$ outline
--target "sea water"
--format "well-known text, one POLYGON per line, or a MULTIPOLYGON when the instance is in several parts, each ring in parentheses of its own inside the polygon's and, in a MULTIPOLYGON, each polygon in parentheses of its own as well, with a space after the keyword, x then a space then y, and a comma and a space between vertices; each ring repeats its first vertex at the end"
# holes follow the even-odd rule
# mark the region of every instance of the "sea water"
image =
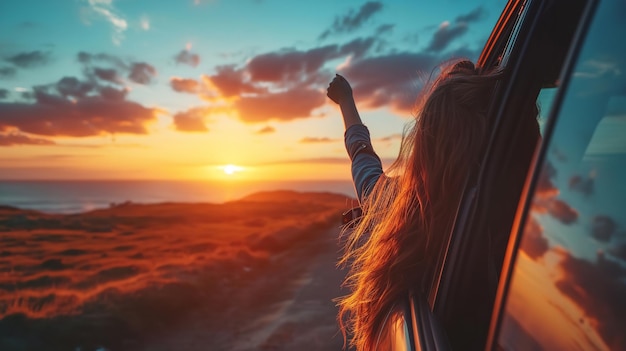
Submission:
POLYGON ((237 181, 229 182, 149 180, 75 180, 33 181, 0 181, 0 204, 26 209, 32 209, 49 213, 77 213, 110 206, 126 202, 139 203, 181 202, 188 203, 220 203, 236 200, 259 191, 285 190, 339 193, 354 198, 354 189, 350 181, 339 180, 335 181, 289 181, 247 182, 237 181))

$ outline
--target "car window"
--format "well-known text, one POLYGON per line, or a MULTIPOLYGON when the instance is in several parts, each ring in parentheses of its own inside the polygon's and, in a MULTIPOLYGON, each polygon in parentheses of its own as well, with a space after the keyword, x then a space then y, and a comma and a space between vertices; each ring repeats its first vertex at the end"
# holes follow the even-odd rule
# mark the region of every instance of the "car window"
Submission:
POLYGON ((626 246, 626 182, 626 81, 626 47, 613 41, 616 33, 626 33, 626 24, 621 20, 626 7, 624 1, 604 1, 599 4, 564 94, 550 141, 545 151, 534 188, 529 212, 524 220, 522 237, 517 252, 497 342, 502 350, 626 350, 626 246))

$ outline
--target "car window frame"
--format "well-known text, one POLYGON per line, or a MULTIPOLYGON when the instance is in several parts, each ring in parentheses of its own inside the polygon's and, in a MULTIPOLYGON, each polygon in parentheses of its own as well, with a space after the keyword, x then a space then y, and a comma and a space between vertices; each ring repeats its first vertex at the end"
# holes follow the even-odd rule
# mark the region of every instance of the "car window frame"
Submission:
MULTIPOLYGON (((483 206, 493 195, 493 189, 485 185, 499 173, 497 170, 508 151, 502 151, 492 145, 506 146, 504 135, 515 135, 515 125, 520 123, 507 115, 515 115, 513 106, 523 107, 523 101, 536 101, 540 88, 556 77, 552 76, 553 72, 548 69, 542 71, 544 75, 529 74, 535 78, 524 76, 535 67, 531 63, 536 60, 540 51, 535 46, 537 38, 541 38, 546 25, 555 14, 554 9, 564 5, 553 0, 529 0, 524 3, 524 17, 520 17, 519 31, 512 33, 517 36, 511 46, 507 46, 507 56, 503 56, 505 77, 494 95, 496 118, 485 159, 477 181, 476 197, 472 201, 468 223, 463 225, 451 240, 448 257, 451 257, 452 267, 445 261, 442 282, 438 289, 439 298, 435 300, 433 311, 440 320, 447 332, 453 331, 449 338, 456 341, 462 339, 454 334, 460 330, 452 325, 460 322, 457 298, 459 294, 473 297, 470 292, 463 288, 461 281, 473 276, 471 271, 480 265, 476 261, 477 247, 492 245, 480 240, 489 239, 491 235, 485 233, 485 210, 477 214, 476 209, 483 206), (525 91, 532 91, 536 95, 515 100, 519 93, 525 91)), ((484 346, 488 338, 490 317, 497 290, 500 266, 493 268, 495 272, 492 287, 487 291, 491 297, 487 299, 491 304, 479 323, 480 333, 467 333, 472 335, 481 334, 473 338, 475 342, 484 346), (485 327, 481 327, 483 318, 485 327)), ((513 225, 515 213, 533 164, 532 159, 519 183, 520 193, 510 208, 511 222, 506 226, 507 240, 513 225)), ((564 22, 571 26, 570 30, 577 30, 580 26, 577 20, 584 15, 573 10, 564 22)), ((547 66, 562 72, 568 56, 564 54, 558 54, 566 56, 550 62, 558 66, 547 66)), ((563 53, 574 45, 575 39, 571 31, 565 31, 560 35, 568 33, 569 46, 557 49, 555 53, 563 53)), ((581 10, 583 5, 590 2, 586 0, 580 0, 577 9, 581 10)), ((489 258, 485 258, 486 264, 482 272, 488 271, 489 258)), ((501 250, 502 260, 505 254, 505 245, 501 250)))
POLYGON ((539 181, 541 169, 546 157, 558 118, 559 113, 570 81, 572 77, 575 62, 580 52, 594 14, 600 0, 589 0, 582 16, 580 25, 574 37, 560 77, 561 85, 556 94, 548 116, 544 130, 543 141, 531 167, 531 173, 526 182, 520 201, 511 233, 501 274, 487 340, 486 350, 498 350, 497 341, 505 309, 506 298, 508 294, 518 252, 523 234, 523 230, 529 216, 535 190, 539 181))

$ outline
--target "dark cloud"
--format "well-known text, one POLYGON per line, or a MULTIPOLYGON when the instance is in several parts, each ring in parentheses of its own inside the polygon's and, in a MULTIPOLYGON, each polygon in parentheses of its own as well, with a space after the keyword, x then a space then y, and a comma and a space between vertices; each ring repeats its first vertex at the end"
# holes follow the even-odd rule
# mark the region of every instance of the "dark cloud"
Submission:
POLYGON ((610 241, 613 235, 617 229, 617 224, 611 217, 603 215, 598 215, 593 218, 591 231, 592 236, 597 240, 602 242, 606 242, 610 241))
POLYGON ((277 120, 286 121, 301 118, 309 118, 314 110, 326 104, 325 89, 334 73, 327 68, 329 63, 339 59, 345 61, 340 71, 351 82, 357 99, 362 108, 375 108, 390 107, 409 116, 422 83, 419 72, 430 72, 440 60, 436 55, 405 52, 394 52, 387 55, 371 56, 378 41, 374 37, 356 39, 341 45, 328 45, 309 50, 284 49, 260 54, 248 60, 244 66, 228 65, 216 67, 215 74, 203 75, 198 87, 193 83, 176 79, 171 81, 172 86, 176 91, 197 92, 208 101, 230 105, 244 122, 255 123, 277 120))
POLYGON ((470 29, 465 22, 452 24, 446 22, 439 26, 439 27, 434 34, 429 45, 428 44, 427 50, 433 52, 440 52, 444 50, 456 39, 460 37, 466 33, 470 29))
POLYGON ((77 55, 77 60, 84 65, 88 66, 97 63, 103 63, 111 65, 119 69, 128 70, 129 68, 127 63, 123 60, 115 56, 104 53, 93 54, 85 52, 79 52, 77 55))
POLYGON ((50 136, 65 136, 82 137, 98 135, 105 133, 148 134, 146 124, 155 121, 157 110, 145 107, 137 103, 124 100, 113 100, 98 96, 91 96, 73 101, 54 95, 38 92, 35 95, 37 101, 33 104, 19 103, 0 103, 0 127, 9 127, 16 128, 23 132, 39 135, 50 136))
POLYGON ((188 93, 195 93, 199 92, 200 85, 197 80, 191 79, 186 79, 182 78, 172 77, 170 80, 170 85, 174 91, 188 93))
POLYGON ((103 53, 95 54, 80 51, 77 55, 77 59, 83 66, 83 74, 95 83, 99 80, 116 84, 124 84, 124 75, 132 82, 145 85, 151 83, 152 79, 157 75, 157 71, 155 67, 145 62, 136 62, 125 60, 115 56, 103 53))
MULTIPOLYGON (((245 73, 250 74, 250 80, 256 82, 284 83, 289 82, 300 83, 313 75, 318 75, 323 66, 329 61, 338 58, 351 56, 355 60, 359 60, 367 54, 377 41, 373 38, 360 38, 351 41, 343 45, 329 45, 304 51, 290 49, 286 49, 275 52, 266 53, 256 56, 250 60, 245 68, 245 73)), ((242 75, 244 71, 236 70, 231 66, 224 66, 219 70, 221 74, 233 78, 230 80, 242 81, 242 75)))
POLYGON ((529 257, 535 260, 541 257, 549 250, 549 246, 548 241, 543 235, 543 229, 534 216, 530 216, 528 221, 524 229, 524 232, 520 247, 529 257))
POLYGON ((210 114, 211 110, 204 107, 196 107, 183 112, 180 112, 174 115, 174 125, 178 131, 189 132, 208 132, 205 122, 206 117, 210 114))
POLYGON ((21 68, 30 68, 39 66, 44 65, 49 62, 50 58, 50 53, 41 51, 33 51, 29 52, 24 52, 11 56, 5 58, 5 61, 9 62, 21 68))
POLYGON ((586 196, 590 196, 593 192, 594 188, 594 177, 587 177, 583 178, 583 177, 579 175, 575 175, 570 178, 569 183, 569 189, 580 192, 586 196))
POLYGON ((15 76, 16 72, 17 72, 15 68, 11 67, 3 67, 1 68, 0 69, 0 78, 7 78, 15 76))
POLYGON ((476 22, 481 20, 485 18, 487 14, 487 11, 481 6, 480 6, 466 14, 461 15, 456 18, 454 22, 460 23, 464 22, 465 23, 476 22))
POLYGON ((318 72, 323 65, 329 60, 339 57, 340 53, 338 46, 334 45, 325 46, 305 51, 300 51, 292 50, 279 52, 275 52, 259 55, 250 60, 247 67, 253 81, 271 82, 292 81, 300 81, 301 77, 318 72))
POLYGON ((331 28, 325 31, 320 35, 320 39, 326 39, 330 34, 345 33, 349 33, 358 29, 368 20, 374 15, 383 9, 383 4, 378 1, 369 1, 361 6, 358 11, 351 10, 348 14, 335 18, 335 19, 331 28))
POLYGON ((562 200, 554 198, 548 204, 548 211, 552 216, 560 221, 564 224, 568 225, 576 222, 579 216, 578 212, 574 209, 568 204, 562 200))
POLYGON ((626 242, 622 242, 615 245, 608 250, 609 253, 614 256, 622 260, 626 261, 626 242))
POLYGON ((175 61, 180 64, 185 64, 189 65, 193 67, 197 67, 200 62, 200 56, 192 53, 187 50, 181 50, 175 57, 175 61))
POLYGON ((100 96, 106 100, 109 100, 120 101, 125 99, 128 92, 128 90, 126 89, 118 89, 111 87, 100 87, 99 90, 100 96))
POLYGON ((147 63, 143 62, 136 62, 131 65, 129 75, 128 73, 128 78, 132 81, 136 83, 145 85, 150 83, 152 79, 156 76, 157 72, 155 68, 151 65, 147 63))
POLYGON ((90 93, 94 91, 96 86, 93 83, 80 81, 78 78, 72 77, 64 77, 57 82, 55 87, 59 94, 65 97, 69 97, 82 98, 86 96, 90 93))
POLYGON ((303 143, 328 143, 337 141, 337 139, 334 139, 326 137, 304 137, 298 142, 303 143))
POLYGON ((426 54, 404 52, 364 59, 355 62, 341 72, 351 83, 353 88, 355 97, 361 105, 371 108, 377 108, 389 106, 403 113, 411 113, 420 87, 418 72, 430 71, 438 61, 436 57, 426 54))
POLYGON ((388 24, 383 24, 385 25, 380 25, 376 30, 376 35, 380 35, 387 34, 392 32, 395 26, 396 25, 388 24))
POLYGON ((115 69, 95 68, 93 70, 94 75, 98 78, 102 80, 107 81, 114 83, 121 83, 121 80, 116 70, 115 69))
MULTIPOLYGON (((467 13, 459 16, 451 23, 449 22, 443 22, 438 28, 434 34, 427 48, 427 51, 439 53, 447 49, 452 42, 465 34, 469 31, 469 24, 475 22, 479 21, 486 16, 486 10, 481 6, 467 13)), ((477 58, 479 56, 473 51, 469 52, 458 52, 451 56, 456 57, 465 57, 473 59, 477 58)))
POLYGON ((89 78, 85 81, 72 77, 64 77, 55 83, 41 86, 35 86, 29 96, 33 101, 28 103, 22 102, 0 103, 0 129, 10 128, 25 133, 47 136, 65 136, 82 137, 99 135, 105 133, 147 134, 147 124, 155 121, 160 110, 146 107, 138 103, 126 100, 127 89, 119 85, 100 85, 97 80, 89 78))
POLYGON ((256 131, 256 134, 270 134, 275 132, 276 131, 274 127, 270 126, 266 126, 256 131))
POLYGON ((358 38, 339 47, 339 56, 343 56, 345 55, 350 56, 354 59, 360 59, 366 55, 372 48, 376 43, 376 39, 371 37, 367 38, 358 38))
POLYGON ((1 89, 0 87, 0 99, 6 99, 9 95, 9 90, 5 89, 1 89))
POLYGON ((10 133, 6 134, 0 134, 0 147, 4 146, 29 145, 54 145, 56 142, 50 140, 39 138, 33 138, 27 135, 19 133, 10 133))
POLYGON ((592 321, 591 325, 597 330, 606 343, 609 349, 621 350, 626 348, 626 340, 623 333, 623 327, 626 323, 626 284, 622 281, 626 276, 626 270, 620 265, 606 258, 604 254, 600 252, 595 262, 577 258, 566 252, 559 264, 563 273, 561 279, 555 283, 559 290, 581 308, 586 319, 592 321))

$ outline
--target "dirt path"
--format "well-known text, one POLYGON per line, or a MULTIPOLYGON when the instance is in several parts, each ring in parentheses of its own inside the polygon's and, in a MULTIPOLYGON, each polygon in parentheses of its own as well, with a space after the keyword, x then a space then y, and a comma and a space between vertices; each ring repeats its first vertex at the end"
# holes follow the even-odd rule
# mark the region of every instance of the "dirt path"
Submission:
POLYGON ((340 270, 335 267, 339 254, 338 237, 340 228, 332 228, 326 232, 324 236, 320 237, 320 243, 312 242, 308 245, 318 245, 323 244, 324 250, 310 261, 307 268, 292 282, 295 286, 294 293, 291 297, 273 306, 272 311, 253 321, 247 327, 243 337, 236 341, 231 350, 236 351, 261 350, 341 350, 343 343, 343 339, 336 322, 337 309, 333 300, 342 294, 340 285, 346 273, 340 270))

